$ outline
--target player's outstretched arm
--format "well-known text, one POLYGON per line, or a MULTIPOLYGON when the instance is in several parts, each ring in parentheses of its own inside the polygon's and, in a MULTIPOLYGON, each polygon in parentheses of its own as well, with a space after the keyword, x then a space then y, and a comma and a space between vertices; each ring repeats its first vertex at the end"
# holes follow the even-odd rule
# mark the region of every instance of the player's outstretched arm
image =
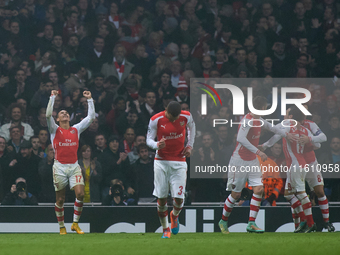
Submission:
POLYGON ((282 138, 281 135, 277 134, 275 134, 275 135, 271 137, 268 141, 261 145, 261 147, 264 149, 262 150, 266 150, 269 147, 271 147, 276 143, 282 138))
POLYGON ((94 102, 90 91, 84 91, 83 94, 84 97, 87 98, 88 106, 88 113, 86 118, 85 118, 79 123, 73 126, 78 130, 78 132, 79 134, 83 132, 84 130, 88 128, 95 118, 95 111, 94 102))
POLYGON ((46 111, 46 116, 48 128, 50 133, 55 133, 58 127, 54 120, 54 119, 52 116, 54 102, 55 98, 58 94, 58 92, 57 90, 53 90, 52 89, 51 94, 46 111))

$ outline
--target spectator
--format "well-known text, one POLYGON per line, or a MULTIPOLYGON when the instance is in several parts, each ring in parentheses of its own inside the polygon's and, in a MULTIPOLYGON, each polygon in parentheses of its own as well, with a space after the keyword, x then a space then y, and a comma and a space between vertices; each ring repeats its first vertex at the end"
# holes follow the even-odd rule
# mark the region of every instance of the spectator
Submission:
POLYGON ((130 186, 136 193, 137 199, 142 198, 148 198, 152 197, 153 187, 154 187, 153 182, 154 177, 153 168, 153 158, 151 158, 149 153, 148 146, 144 143, 140 143, 137 147, 138 158, 135 163, 131 165, 131 169, 129 175, 130 186))
MULTIPOLYGON (((146 128, 147 124, 141 113, 141 109, 136 110, 132 108, 131 109, 127 108, 126 113, 118 118, 118 122, 116 126, 116 130, 117 130, 119 135, 121 136, 125 135, 126 129, 130 128, 134 130, 138 133, 146 133, 146 128)), ((132 139, 131 144, 133 141, 132 139)))
POLYGON ((71 70, 71 74, 70 78, 66 80, 65 85, 65 86, 68 91, 72 91, 74 89, 84 89, 85 87, 85 78, 86 72, 85 68, 81 65, 80 64, 74 63, 71 70))
POLYGON ((101 197, 100 185, 102 180, 102 169, 101 165, 97 160, 92 158, 92 151, 90 145, 84 145, 81 149, 81 155, 79 160, 79 164, 81 167, 84 180, 84 186, 85 184, 84 191, 85 191, 84 196, 84 202, 101 202, 100 196, 101 197))
POLYGON ((140 108, 145 120, 148 122, 149 122, 150 118, 157 113, 156 102, 156 93, 151 90, 147 90, 144 104, 142 104, 140 108))
POLYGON ((11 161, 9 165, 11 173, 12 181, 16 180, 17 178, 22 177, 27 181, 28 192, 29 192, 38 197, 41 191, 41 181, 39 177, 38 168, 40 160, 40 157, 36 156, 32 151, 32 144, 28 141, 24 141, 20 146, 20 152, 16 158, 11 161))
POLYGON ((32 127, 28 124, 21 121, 22 117, 22 111, 23 113, 21 106, 18 104, 12 104, 8 109, 8 114, 10 121, 10 123, 2 125, 0 129, 0 136, 4 137, 8 142, 10 138, 10 133, 9 131, 10 127, 15 126, 19 126, 21 129, 21 135, 24 139, 29 140, 30 137, 34 135, 32 127))
POLYGON ((49 133, 47 128, 42 128, 41 130, 40 128, 38 135, 40 144, 43 151, 45 151, 47 147, 50 143, 49 133))
POLYGON ((195 75, 198 76, 202 73, 202 69, 198 60, 198 59, 192 57, 190 53, 190 48, 188 44, 184 43, 180 45, 180 53, 178 58, 178 62, 179 60, 181 64, 181 70, 190 70, 194 71, 195 75))
POLYGON ((30 102, 31 107, 36 109, 45 108, 47 107, 49 95, 50 95, 53 88, 53 82, 50 80, 48 79, 46 80, 40 84, 40 87, 38 91, 36 92, 35 93, 30 102))
POLYGON ((38 205, 38 201, 36 197, 27 190, 28 187, 24 178, 19 177, 15 180, 15 184, 12 185, 10 192, 6 195, 1 204, 4 205, 38 205))
POLYGON ((30 138, 30 141, 32 145, 32 150, 33 154, 36 154, 34 155, 41 157, 39 158, 44 158, 46 155, 43 151, 40 145, 40 141, 39 136, 35 135, 30 138))
POLYGON ((124 152, 127 154, 132 151, 134 147, 134 143, 135 137, 136 137, 135 132, 133 128, 127 128, 124 134, 124 138, 123 142, 124 148, 124 152))
POLYGON ((104 38, 100 36, 96 36, 93 43, 93 48, 90 52, 83 53, 87 55, 87 59, 90 70, 94 73, 99 73, 103 64, 109 61, 110 54, 109 53, 105 48, 105 42, 104 38))
POLYGON ((184 102, 189 104, 189 89, 185 81, 182 77, 181 80, 180 80, 177 88, 176 99, 179 103, 180 103, 184 102))
POLYGON ((33 96, 35 88, 34 84, 30 83, 28 83, 26 74, 24 70, 20 69, 18 69, 15 75, 14 80, 10 80, 10 82, 6 84, 5 83, 3 94, 4 92, 4 98, 3 104, 7 106, 14 102, 15 100, 19 98, 23 98, 27 101, 28 100, 33 96))
POLYGON ((95 159, 99 158, 102 153, 104 152, 105 148, 107 148, 105 136, 103 134, 99 133, 95 135, 95 148, 93 152, 93 158, 95 159))
POLYGON ((15 153, 14 152, 10 152, 7 150, 6 141, 3 137, 0 136, 0 200, 1 202, 4 196, 7 192, 10 187, 11 183, 10 176, 9 168, 9 164, 13 159, 15 157, 15 153))
POLYGON ((23 141, 25 141, 21 135, 20 126, 12 126, 10 129, 10 139, 7 144, 7 150, 11 152, 19 153, 20 149, 20 146, 23 141))
POLYGON ((110 181, 114 179, 126 180, 126 171, 130 165, 127 157, 127 153, 119 151, 119 138, 115 136, 111 136, 108 141, 108 147, 104 151, 98 158, 98 160, 101 164, 103 168, 102 191, 102 197, 104 198, 108 193, 110 185, 110 181))
POLYGON ((132 72, 134 65, 126 60, 125 58, 126 52, 125 48, 120 44, 116 44, 114 48, 113 53, 114 56, 112 61, 105 63, 102 67, 101 72, 105 77, 106 78, 111 75, 112 75, 118 78, 120 82, 122 85, 124 81, 129 75, 132 72))
POLYGON ((128 157, 130 164, 132 164, 136 162, 136 161, 139 157, 138 151, 137 147, 141 144, 143 143, 146 144, 146 139, 144 135, 136 135, 135 138, 132 150, 129 152, 128 153, 128 157))
MULTIPOLYGON (((47 128, 46 113, 46 108, 43 107, 39 109, 38 116, 36 123, 36 124, 33 129, 35 134, 39 133, 39 130, 43 128, 47 128)), ((59 96, 59 98, 58 99, 56 98, 57 101, 61 101, 59 96)), ((58 105, 58 102, 57 103, 58 105)))
POLYGON ((56 200, 55 195, 55 191, 53 183, 53 171, 54 155, 54 151, 51 143, 47 148, 46 153, 47 156, 41 159, 41 160, 38 167, 39 176, 41 180, 41 192, 39 197, 39 201, 41 202, 50 203, 55 203, 56 200))

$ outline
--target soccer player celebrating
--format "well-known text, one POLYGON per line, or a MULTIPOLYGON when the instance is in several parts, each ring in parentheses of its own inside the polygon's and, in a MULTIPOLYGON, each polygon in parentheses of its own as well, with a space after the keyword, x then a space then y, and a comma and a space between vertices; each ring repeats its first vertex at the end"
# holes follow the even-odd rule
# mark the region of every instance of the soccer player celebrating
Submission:
MULTIPOLYGON (((262 174, 257 155, 261 157, 262 161, 267 160, 267 155, 257 148, 261 132, 261 123, 263 127, 275 133, 277 133, 292 140, 292 137, 271 124, 253 113, 249 113, 244 116, 239 125, 238 130, 236 147, 230 160, 228 169, 230 169, 228 179, 227 188, 231 193, 226 200, 223 211, 222 218, 219 223, 219 226, 223 234, 228 234, 228 219, 234 206, 236 201, 240 198, 242 189, 244 188, 246 181, 253 189, 253 194, 250 205, 250 212, 248 225, 246 229, 248 232, 263 233, 264 231, 257 226, 255 222, 261 203, 263 192, 262 174), (253 171, 247 171, 251 169, 253 171)), ((267 108, 267 101, 265 97, 258 96, 253 99, 253 105, 255 109, 264 110, 267 108)))
POLYGON ((53 166, 53 180, 56 193, 56 198, 55 211, 60 228, 60 234, 63 235, 67 233, 64 224, 64 215, 65 187, 69 183, 71 190, 75 190, 76 200, 74 206, 74 215, 71 230, 75 231, 79 234, 85 234, 78 225, 78 222, 82 212, 84 192, 84 183, 81 169, 78 163, 77 152, 79 144, 79 136, 91 123, 95 118, 95 113, 93 100, 89 91, 84 91, 83 96, 87 98, 88 104, 88 115, 79 123, 71 127, 70 124, 70 117, 68 112, 64 110, 60 111, 57 116, 57 121, 59 122, 59 126, 56 124, 52 116, 53 106, 55 98, 58 94, 57 90, 52 90, 51 95, 46 112, 46 116, 52 144, 55 154, 55 158, 53 166))
MULTIPOLYGON (((305 116, 299 108, 293 106, 289 111, 289 119, 285 119, 284 124, 278 124, 281 129, 296 135, 300 139, 293 141, 288 141, 283 138, 283 146, 287 164, 287 166, 290 166, 286 181, 285 192, 285 198, 289 201, 294 212, 296 212, 300 218, 304 219, 305 217, 307 222, 298 227, 294 232, 301 232, 308 233, 316 230, 316 225, 314 222, 311 209, 312 205, 305 191, 305 184, 306 172, 312 169, 304 169, 307 164, 308 160, 304 151, 305 147, 310 146, 318 146, 319 141, 320 142, 325 138, 318 136, 313 136, 311 132, 301 124, 305 121, 305 116)), ((261 146, 263 149, 270 147, 280 139, 275 136, 261 146)))
MULTIPOLYGON (((305 119, 301 124, 306 128, 313 134, 315 143, 314 146, 309 143, 309 138, 305 135, 301 135, 298 143, 305 144, 303 155, 306 161, 309 166, 309 170, 306 174, 306 180, 311 190, 314 191, 318 199, 324 222, 324 226, 330 233, 335 231, 334 225, 329 221, 329 206, 327 198, 324 192, 324 184, 321 172, 317 172, 317 167, 318 163, 313 150, 319 148, 319 143, 326 142, 327 138, 325 134, 321 131, 317 124, 311 120, 305 119)), ((293 218, 295 225, 295 233, 302 232, 306 229, 307 225, 301 204, 299 200, 293 195, 291 195, 295 197, 294 201, 296 201, 293 207, 292 203, 291 207, 293 218)), ((286 113, 285 119, 292 119, 293 116, 290 113, 290 107, 286 113)), ((275 135, 273 139, 278 140, 282 137, 275 135)), ((307 108, 307 105, 304 106, 307 108)))
POLYGON ((157 209, 160 221, 163 228, 163 233, 162 238, 170 238, 171 234, 177 234, 179 230, 179 224, 178 217, 184 203, 184 195, 186 184, 186 174, 187 170, 186 157, 190 157, 194 141, 196 131, 195 124, 189 111, 181 111, 181 105, 177 102, 173 101, 168 104, 166 110, 155 115, 150 119, 147 137, 147 145, 151 148, 157 150, 154 163, 154 190, 153 195, 157 197, 157 209), (169 192, 169 185, 173 202, 173 209, 170 214, 171 224, 171 232, 168 223, 168 214, 167 199, 169 192), (187 136, 188 140, 186 146, 184 146, 186 129, 187 129, 187 136), (155 141, 156 135, 158 142, 155 141))

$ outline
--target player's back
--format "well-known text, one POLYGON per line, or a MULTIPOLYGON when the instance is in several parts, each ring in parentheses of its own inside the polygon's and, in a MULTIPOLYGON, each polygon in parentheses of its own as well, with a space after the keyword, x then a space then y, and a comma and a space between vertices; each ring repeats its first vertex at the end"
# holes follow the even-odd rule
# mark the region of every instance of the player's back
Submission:
POLYGON ((186 129, 186 125, 191 117, 190 112, 185 111, 181 111, 179 118, 173 122, 170 122, 168 118, 165 115, 165 110, 153 116, 149 121, 156 122, 157 128, 157 140, 159 141, 164 137, 166 146, 162 149, 157 151, 155 158, 157 160, 164 160, 185 161, 185 157, 182 153, 184 148, 186 129))

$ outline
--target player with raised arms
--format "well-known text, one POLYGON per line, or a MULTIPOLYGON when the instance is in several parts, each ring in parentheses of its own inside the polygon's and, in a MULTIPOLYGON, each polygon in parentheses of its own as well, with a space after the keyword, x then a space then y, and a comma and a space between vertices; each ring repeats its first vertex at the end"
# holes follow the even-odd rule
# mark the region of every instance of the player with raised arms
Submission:
MULTIPOLYGON (((250 212, 248 225, 246 229, 248 232, 263 233, 264 231, 257 226, 255 222, 260 206, 263 194, 262 172, 257 158, 257 154, 264 162, 268 156, 257 148, 261 132, 261 125, 272 132, 277 133, 289 139, 293 139, 293 136, 279 129, 263 119, 258 115, 251 113, 247 113, 242 119, 238 128, 236 149, 235 149, 230 160, 228 169, 230 169, 228 176, 227 190, 231 192, 225 202, 222 214, 222 218, 219 223, 219 226, 223 234, 228 234, 228 219, 234 206, 236 201, 240 198, 242 189, 245 187, 246 181, 253 189, 253 195, 250 204, 250 212)), ((254 97, 253 104, 254 108, 260 110, 267 110, 267 99, 261 96, 254 97)))
POLYGON ((183 207, 186 182, 187 166, 186 157, 190 157, 193 146, 196 131, 195 124, 189 111, 181 111, 181 106, 177 101, 173 101, 168 104, 166 110, 155 115, 150 119, 147 136, 147 145, 151 148, 157 150, 154 163, 154 188, 153 195, 157 197, 157 209, 160 221, 163 228, 163 233, 162 238, 170 238, 172 233, 176 235, 179 231, 179 225, 178 216, 183 207), (173 209, 170 214, 171 224, 171 233, 170 230, 168 220, 168 213, 167 198, 169 194, 169 186, 173 200, 173 209), (185 146, 185 138, 186 130, 188 140, 185 146), (154 141, 157 136, 158 142, 154 141))
POLYGON ((55 211, 60 229, 60 234, 63 235, 67 233, 64 223, 64 212, 65 188, 69 183, 70 189, 75 191, 76 199, 74 206, 74 210, 73 223, 70 229, 80 234, 85 234, 79 227, 78 222, 82 212, 83 207, 84 189, 84 182, 81 169, 78 163, 77 152, 79 145, 79 138, 81 133, 90 126, 91 122, 95 119, 95 114, 94 103, 90 91, 84 91, 83 96, 88 100, 88 115, 79 123, 73 126, 70 126, 70 114, 65 110, 61 110, 57 116, 57 122, 59 122, 59 127, 55 122, 52 114, 55 97, 58 95, 58 91, 52 90, 46 113, 47 123, 51 137, 50 138, 55 154, 55 158, 53 166, 53 180, 56 193, 56 198, 55 211))

